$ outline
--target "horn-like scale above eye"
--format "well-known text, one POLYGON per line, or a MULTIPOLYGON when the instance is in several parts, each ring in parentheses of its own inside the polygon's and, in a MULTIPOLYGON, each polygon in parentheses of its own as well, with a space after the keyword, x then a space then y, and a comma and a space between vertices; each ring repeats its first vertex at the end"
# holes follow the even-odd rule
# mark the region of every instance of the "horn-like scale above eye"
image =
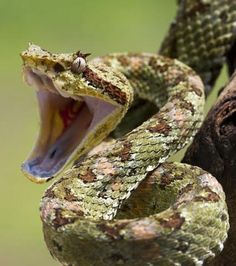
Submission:
POLYGON ((78 73, 78 74, 82 73, 85 69, 86 67, 86 63, 85 59, 81 57, 78 57, 73 61, 72 66, 71 68, 74 73, 78 73))

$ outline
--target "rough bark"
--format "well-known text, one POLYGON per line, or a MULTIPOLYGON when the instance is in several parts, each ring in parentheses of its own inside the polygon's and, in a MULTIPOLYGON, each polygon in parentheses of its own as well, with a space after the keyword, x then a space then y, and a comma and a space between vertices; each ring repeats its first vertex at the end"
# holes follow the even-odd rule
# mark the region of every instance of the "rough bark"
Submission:
MULTIPOLYGON (((236 196, 236 74, 233 74, 229 83, 221 93, 217 101, 208 114, 201 128, 195 138, 192 144, 185 154, 183 161, 190 164, 199 166, 214 175, 222 185, 226 194, 226 199, 229 211, 230 219, 230 226, 229 235, 224 248, 221 254, 207 265, 221 266, 225 265, 230 266, 236 265, 236 196)), ((235 60, 231 60, 229 70, 231 72, 235 63, 235 60)))

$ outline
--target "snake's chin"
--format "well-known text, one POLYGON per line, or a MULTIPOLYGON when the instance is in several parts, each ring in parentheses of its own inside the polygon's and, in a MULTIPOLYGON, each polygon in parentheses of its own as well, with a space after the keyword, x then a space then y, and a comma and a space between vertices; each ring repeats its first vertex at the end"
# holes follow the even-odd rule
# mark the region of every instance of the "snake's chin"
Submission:
POLYGON ((61 90, 58 89, 50 77, 34 68, 24 68, 24 75, 26 82, 37 89, 37 96, 39 108, 40 120, 40 129, 37 141, 31 153, 26 161, 22 165, 22 170, 27 177, 31 180, 38 183, 42 183, 49 180, 60 173, 64 168, 76 155, 81 156, 85 150, 84 143, 88 140, 88 136, 92 134, 98 126, 104 122, 118 107, 101 99, 89 96, 78 96, 71 98, 61 94, 61 90))

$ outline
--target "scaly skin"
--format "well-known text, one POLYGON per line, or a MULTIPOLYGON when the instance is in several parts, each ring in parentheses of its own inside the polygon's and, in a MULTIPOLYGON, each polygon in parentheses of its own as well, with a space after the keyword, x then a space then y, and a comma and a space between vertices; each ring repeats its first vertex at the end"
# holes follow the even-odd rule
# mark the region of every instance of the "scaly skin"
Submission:
MULTIPOLYGON (((41 217, 43 224, 45 239, 51 254, 64 265, 200 265, 212 257, 223 248, 223 244, 227 236, 228 224, 228 217, 224 194, 221 187, 211 175, 196 167, 173 163, 164 163, 170 156, 189 142, 201 124, 204 99, 203 86, 198 76, 188 67, 178 61, 151 54, 114 54, 92 60, 86 64, 80 76, 72 71, 76 54, 51 54, 35 46, 31 47, 22 54, 25 69, 35 68, 51 79, 60 94, 67 97, 74 97, 88 95, 100 98, 119 107, 115 115, 106 120, 96 132, 92 131, 85 145, 69 160, 86 155, 46 191, 41 203, 41 217), (104 139, 117 125, 132 104, 133 94, 136 99, 143 99, 155 105, 160 111, 134 130, 107 146, 87 155, 85 154, 104 139), (57 62, 64 67, 59 74, 54 74, 57 62)), ((176 25, 171 27, 169 35, 161 48, 161 53, 177 57, 190 65, 198 72, 209 89, 215 80, 235 37, 235 4, 231 1, 216 0, 212 1, 201 1, 181 0, 176 25), (210 41, 205 43, 202 36, 207 33, 210 41), (224 33, 223 37, 218 37, 220 31, 224 33)), ((24 171, 31 180, 41 183, 42 177, 29 173, 26 167, 24 171)), ((51 177, 47 176, 44 181, 51 177)))
MULTIPOLYGON (((114 220, 90 219, 85 217, 77 218, 80 206, 75 202, 70 202, 57 198, 60 189, 57 185, 50 188, 46 193, 41 204, 43 216, 49 215, 43 212, 48 212, 52 215, 52 208, 58 211, 46 221, 44 220, 43 227, 46 242, 51 253, 64 265, 80 265, 87 266, 94 265, 98 266, 109 265, 201 265, 203 261, 209 257, 214 257, 214 254, 222 249, 228 227, 228 215, 224 200, 224 193, 215 179, 208 173, 198 168, 187 165, 174 163, 163 164, 147 178, 124 204, 114 220)), ((73 181, 66 188, 73 187, 73 181)), ((97 209, 102 209, 100 204, 97 209)), ((73 196, 67 195, 67 199, 73 196)), ((61 184, 65 184, 65 179, 61 184)))
MULTIPOLYGON (((87 157, 79 164, 73 167, 66 175, 66 179, 60 179, 60 183, 52 190, 56 197, 56 201, 60 198, 76 196, 81 203, 78 202, 80 211, 88 218, 111 219, 115 216, 117 209, 122 203, 147 175, 161 163, 165 161, 168 157, 188 143, 200 125, 202 118, 204 95, 202 82, 193 71, 178 61, 168 59, 154 55, 141 54, 137 55, 127 54, 116 54, 104 58, 100 58, 99 61, 107 62, 109 57, 110 64, 114 65, 126 75, 134 87, 137 83, 137 77, 142 76, 145 81, 150 80, 150 85, 140 82, 137 88, 140 92, 147 90, 147 97, 150 90, 150 99, 156 100, 155 94, 151 92, 155 87, 162 95, 164 91, 168 96, 168 100, 158 113, 123 138, 118 140, 108 149, 100 153, 87 157), (125 64, 119 64, 122 56, 126 58, 125 64), (156 84, 153 83, 153 79, 156 75, 156 84), (113 189, 115 183, 117 188, 113 189)), ((42 217, 47 222, 54 224, 55 213, 47 213, 47 215, 42 217)), ((55 203, 46 197, 43 201, 43 209, 47 208, 51 209, 50 205, 55 203)))
POLYGON ((231 48, 236 38, 236 1, 232 0, 179 0, 179 7, 176 18, 173 22, 159 52, 161 54, 169 57, 178 59, 194 69, 201 77, 205 85, 206 95, 209 93, 215 82, 226 59, 227 55, 231 48))

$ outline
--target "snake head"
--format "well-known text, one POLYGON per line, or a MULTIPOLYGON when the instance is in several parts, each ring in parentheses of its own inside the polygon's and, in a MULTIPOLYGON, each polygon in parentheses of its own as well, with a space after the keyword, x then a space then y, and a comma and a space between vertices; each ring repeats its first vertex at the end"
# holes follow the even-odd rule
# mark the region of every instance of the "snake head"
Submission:
POLYGON ((40 129, 37 141, 31 153, 28 158, 22 165, 22 171, 29 179, 35 182, 40 183, 47 181, 54 176, 59 174, 64 168, 68 164, 73 160, 78 159, 106 137, 117 125, 127 110, 132 95, 127 92, 130 91, 130 84, 122 74, 116 72, 108 66, 95 62, 87 63, 87 55, 80 52, 64 54, 53 54, 36 45, 30 44, 27 50, 22 52, 21 56, 23 60, 23 75, 26 83, 36 89, 40 118, 40 129))

